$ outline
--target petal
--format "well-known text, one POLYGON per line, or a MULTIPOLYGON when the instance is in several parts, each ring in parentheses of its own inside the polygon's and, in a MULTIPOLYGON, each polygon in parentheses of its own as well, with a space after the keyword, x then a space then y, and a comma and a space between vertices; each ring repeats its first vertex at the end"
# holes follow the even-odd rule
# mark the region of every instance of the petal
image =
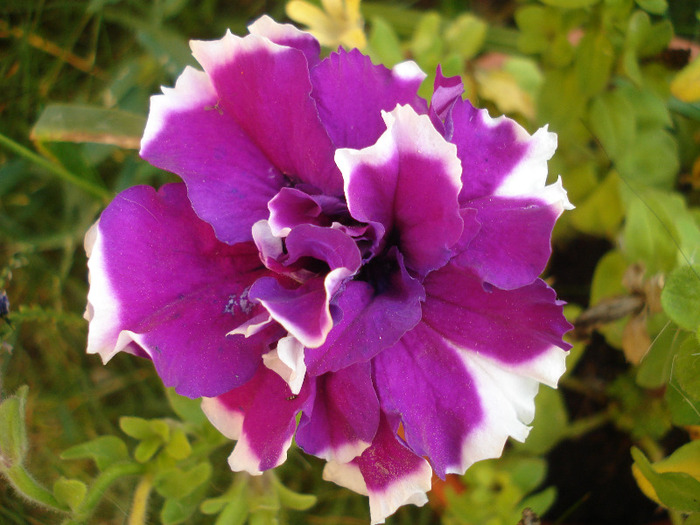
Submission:
POLYGON ((340 195, 342 191, 342 180, 333 161, 333 149, 332 144, 319 118, 315 104, 310 95, 312 90, 306 57, 297 49, 278 45, 263 37, 252 35, 241 38, 227 32, 223 39, 216 41, 192 41, 191 46, 195 57, 210 77, 219 98, 218 106, 222 112, 234 119, 273 164, 289 178, 309 184, 330 195, 340 195))
POLYGON ((477 110, 467 101, 458 100, 454 105, 450 113, 454 128, 450 141, 456 145, 463 170, 463 186, 460 196, 460 204, 469 200, 494 194, 505 196, 530 195, 539 191, 545 186, 547 175, 547 160, 553 155, 557 143, 556 136, 543 128, 531 136, 516 122, 505 117, 491 118, 486 110, 477 110))
MULTIPOLYGON (((337 371, 356 363, 369 360, 384 349, 398 341, 404 333, 414 327, 421 320, 421 302, 425 297, 424 291, 420 283, 409 275, 405 268, 401 256, 394 250, 395 268, 388 264, 377 270, 384 273, 381 293, 377 293, 374 287, 363 281, 350 281, 339 295, 336 302, 338 307, 342 312, 342 318, 329 333, 324 344, 317 348, 307 348, 305 358, 309 375, 319 375, 329 371, 337 371)), ((367 267, 362 271, 368 271, 367 267)))
POLYGON ((285 279, 262 278, 255 282, 250 291, 250 297, 260 302, 275 320, 283 326, 306 347, 318 347, 324 342, 333 325, 330 302, 342 283, 357 272, 361 264, 360 253, 353 239, 340 230, 319 227, 307 224, 294 228, 286 238, 286 258, 275 262, 274 270, 289 277, 285 279), (316 276, 306 268, 309 264, 309 259, 314 259, 326 265, 329 270, 324 277, 316 276), (304 283, 300 286, 296 286, 289 278, 296 279, 304 283), (305 262, 298 268, 296 263, 305 262))
MULTIPOLYGON (((454 260, 458 265, 470 267, 474 271, 485 281, 503 289, 515 289, 532 282, 543 272, 551 254, 551 235, 555 222, 564 210, 562 198, 550 202, 534 198, 519 198, 491 196, 470 201, 467 205, 478 212, 476 218, 481 226, 477 234, 469 243, 467 248, 454 260)), ((566 201, 566 195, 563 191, 562 197, 566 201)))
POLYGON ((264 37, 279 45, 295 48, 303 52, 307 60, 309 68, 313 67, 319 62, 320 48, 319 42, 310 34, 300 30, 290 24, 279 24, 267 15, 263 15, 248 27, 249 33, 264 37))
POLYGON ((251 227, 256 221, 267 217, 267 203, 286 182, 284 177, 268 160, 229 114, 221 110, 218 103, 219 98, 206 74, 188 67, 178 79, 175 88, 163 88, 164 94, 152 96, 149 115, 142 141, 141 156, 155 166, 176 173, 186 182, 191 203, 200 218, 213 226, 219 239, 230 244, 251 240, 251 227))
POLYGON ((227 437, 238 440, 229 459, 230 468, 235 471, 246 471, 253 475, 257 475, 284 462, 294 434, 297 413, 302 410, 311 393, 309 388, 304 385, 298 395, 292 395, 286 383, 275 373, 261 366, 256 375, 246 384, 214 398, 205 398, 202 403, 203 410, 212 423, 227 437))
MULTIPOLYGON (((509 366, 526 366, 539 356, 545 355, 554 348, 566 350, 571 346, 562 341, 562 335, 572 328, 563 315, 563 303, 556 300, 555 292, 539 279, 529 285, 513 290, 503 290, 493 287, 484 287, 481 280, 474 273, 449 265, 427 276, 424 282, 427 297, 423 307, 423 322, 454 344, 509 366)), ((556 383, 563 370, 563 357, 561 363, 537 376, 538 380, 552 386, 556 383)))
POLYGON ((373 443, 360 457, 347 464, 329 462, 324 469, 323 478, 356 491, 369 495, 371 524, 384 523, 385 519, 405 504, 424 505, 427 501, 426 492, 430 490, 432 473, 430 466, 424 459, 414 454, 399 442, 396 436, 387 423, 386 418, 382 417, 378 431, 373 443))
POLYGON ((364 362, 316 378, 316 394, 312 410, 303 413, 296 436, 297 443, 305 452, 329 460, 346 463, 361 454, 373 442, 379 423, 379 404, 372 381, 370 363, 364 362))
POLYGON ((291 393, 295 395, 299 394, 305 377, 306 367, 304 360, 304 348, 302 344, 292 336, 288 336, 280 339, 277 343, 277 348, 262 356, 264 365, 269 369, 277 373, 289 386, 291 393))
POLYGON ((466 436, 484 420, 480 393, 472 387, 474 380, 462 363, 457 351, 449 347, 440 336, 421 323, 398 343, 375 358, 376 381, 382 409, 386 413, 398 416, 403 426, 405 440, 416 455, 428 457, 437 475, 444 479, 446 472, 458 472, 462 464, 462 444, 466 436))
POLYGON ((119 194, 104 212, 96 228, 89 263, 91 286, 88 298, 91 317, 87 352, 100 354, 105 362, 120 350, 150 356, 166 386, 174 386, 179 393, 192 397, 217 395, 247 381, 258 367, 270 339, 275 340, 277 328, 273 327, 244 340, 243 336, 225 337, 229 331, 264 310, 247 300, 246 291, 253 281, 265 273, 252 243, 229 246, 218 241, 209 225, 197 218, 191 208, 183 184, 165 185, 159 192, 144 186, 134 187, 119 194))
POLYGON ((380 65, 374 66, 369 57, 362 54, 356 49, 346 51, 341 49, 325 59, 311 71, 312 83, 314 87, 312 95, 316 101, 320 116, 335 146, 358 149, 374 144, 386 128, 380 112, 394 109, 397 104, 410 104, 420 113, 426 113, 425 101, 417 97, 417 90, 426 75, 412 62, 406 62, 395 66, 392 70, 380 65))
POLYGON ((429 112, 431 120, 437 129, 449 140, 452 138, 454 130, 452 119, 452 108, 461 98, 464 88, 460 76, 448 77, 443 77, 441 66, 438 66, 434 83, 434 91, 431 99, 430 112, 429 112))
POLYGON ((320 226, 329 226, 331 222, 329 218, 325 217, 321 206, 312 196, 295 188, 282 188, 278 194, 267 204, 270 211, 269 225, 271 233, 276 236, 285 236, 289 234, 293 227, 303 224, 312 224, 320 226))
POLYGON ((404 337, 400 343, 382 353, 374 360, 381 407, 389 416, 395 415, 403 426, 406 442, 416 454, 427 456, 436 472, 442 478, 449 473, 461 474, 476 461, 500 456, 508 436, 523 442, 529 432, 527 425, 534 416, 534 399, 542 376, 548 374, 547 369, 557 366, 559 376, 563 371, 565 352, 555 347, 524 365, 507 365, 473 350, 456 346, 426 324, 422 323, 404 337))
POLYGON ((385 226, 388 238, 397 238, 399 249, 406 259, 406 266, 422 275, 445 264, 452 254, 450 249, 459 239, 463 229, 457 201, 460 188, 461 167, 454 146, 446 142, 435 129, 426 115, 419 116, 410 106, 399 106, 393 112, 384 114, 387 130, 374 145, 361 150, 341 149, 336 152, 336 161, 343 175, 348 206, 352 216, 362 222, 378 222, 385 226))

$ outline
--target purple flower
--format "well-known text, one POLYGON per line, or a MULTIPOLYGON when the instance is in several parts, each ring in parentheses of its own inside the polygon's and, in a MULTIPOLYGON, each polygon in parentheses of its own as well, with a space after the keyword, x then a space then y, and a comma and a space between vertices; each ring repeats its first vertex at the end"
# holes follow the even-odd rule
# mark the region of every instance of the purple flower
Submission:
POLYGON ((527 436, 539 382, 554 386, 563 371, 567 348, 561 337, 569 328, 553 290, 538 278, 550 256, 550 236, 556 218, 570 206, 560 182, 546 186, 547 162, 556 148, 556 137, 543 128, 531 136, 511 119, 493 119, 463 100, 461 80, 438 75, 430 106, 415 94, 425 75, 411 61, 386 70, 357 51, 337 51, 321 61, 318 42, 311 36, 263 16, 243 39, 229 33, 219 41, 191 43, 203 72, 188 67, 173 87, 153 97, 140 155, 154 165, 178 174, 184 181, 158 190, 140 185, 118 194, 86 237, 90 271, 88 351, 108 360, 119 350, 151 359, 164 383, 189 397, 204 397, 203 408, 215 426, 237 442, 228 462, 233 470, 255 474, 283 463, 293 438, 303 450, 328 461, 323 477, 369 496, 372 523, 380 523, 404 503, 425 504, 432 474, 463 473, 474 461, 499 456, 509 435, 521 441, 527 436))

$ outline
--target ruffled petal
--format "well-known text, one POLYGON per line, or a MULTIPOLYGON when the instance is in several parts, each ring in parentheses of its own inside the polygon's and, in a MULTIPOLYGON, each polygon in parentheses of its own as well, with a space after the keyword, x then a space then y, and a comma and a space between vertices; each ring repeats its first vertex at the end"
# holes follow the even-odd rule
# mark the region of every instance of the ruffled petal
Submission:
POLYGON ((551 234, 556 221, 565 208, 566 194, 559 184, 546 187, 556 191, 541 192, 541 199, 491 196, 470 201, 467 205, 477 211, 476 219, 480 224, 480 228, 476 236, 468 243, 467 248, 454 259, 458 265, 470 267, 474 271, 485 281, 502 289, 515 289, 532 282, 543 272, 551 254, 551 234))
POLYGON ((503 116, 495 119, 491 118, 486 110, 476 110, 469 101, 457 100, 446 118, 451 118, 453 125, 453 135, 447 139, 457 146, 458 155, 463 167, 462 188, 460 195, 460 203, 464 203, 472 199, 491 195, 512 196, 531 196, 544 188, 547 177, 547 162, 554 153, 557 143, 556 135, 543 128, 531 136, 516 122, 503 116))
POLYGON ((225 337, 229 331, 264 310, 247 300, 246 291, 253 281, 265 273, 252 243, 229 246, 218 241, 209 225, 198 218, 192 210, 182 183, 163 186, 159 192, 144 186, 134 187, 119 194, 105 211, 92 233, 89 265, 91 282, 88 311, 90 323, 87 352, 100 354, 105 362, 121 350, 149 356, 166 386, 174 386, 179 393, 192 397, 217 395, 242 384, 254 374, 270 341, 277 338, 278 329, 271 327, 247 339, 242 336, 225 337))
POLYGON ((462 81, 460 76, 448 77, 443 77, 441 66, 438 64, 434 86, 434 92, 432 96, 429 113, 431 120, 436 128, 448 139, 452 138, 454 130, 452 119, 452 108, 461 98, 464 89, 462 81))
POLYGON ((514 290, 503 290, 493 287, 485 287, 480 279, 468 270, 449 265, 430 274, 424 282, 427 297, 423 307, 423 322, 454 344, 499 362, 504 366, 521 366, 526 368, 539 356, 547 355, 550 351, 560 356, 560 360, 554 360, 550 369, 537 371, 536 379, 553 387, 564 370, 564 351, 569 349, 570 345, 562 341, 562 335, 572 328, 563 315, 563 302, 557 301, 555 292, 539 279, 531 284, 514 290))
POLYGON ((500 362, 478 352, 456 345, 422 322, 396 345, 375 358, 376 381, 382 410, 402 424, 407 443, 416 454, 428 457, 437 475, 442 478, 449 473, 461 474, 476 461, 500 456, 508 436, 523 442, 530 431, 528 426, 534 415, 534 398, 543 377, 551 377, 551 369, 556 366, 558 377, 563 371, 565 351, 554 347, 525 364, 503 366, 500 362))
POLYGON ((316 392, 314 403, 311 409, 303 414, 297 431, 296 442, 306 452, 330 461, 346 463, 361 454, 372 442, 379 426, 379 404, 372 381, 370 363, 364 362, 315 378, 316 392))
POLYGON ((348 283, 336 300, 336 305, 342 313, 342 318, 336 322, 323 345, 317 348, 307 348, 305 358, 309 374, 315 376, 331 371, 337 371, 356 363, 368 360, 400 339, 402 335, 415 326, 421 320, 421 302, 426 298, 422 285, 408 274, 400 254, 394 248, 377 272, 381 272, 382 282, 373 285, 363 281, 353 281, 348 283))
POLYGON ((280 338, 275 349, 262 356, 264 365, 269 369, 277 373, 289 386, 291 393, 295 395, 299 394, 305 377, 306 367, 304 360, 304 348, 302 344, 292 336, 280 338))
POLYGON ((408 504, 423 506, 427 501, 426 492, 430 490, 432 473, 430 466, 424 459, 414 454, 400 443, 384 417, 382 417, 374 442, 361 456, 349 463, 343 464, 331 461, 326 465, 323 475, 325 479, 369 496, 371 521, 372 525, 382 523, 401 506, 408 504))
POLYGON ((410 104, 418 113, 426 113, 426 102, 417 96, 417 89, 426 76, 414 62, 405 62, 395 66, 392 70, 380 65, 374 66, 369 57, 362 54, 356 49, 349 51, 341 49, 323 60, 311 73, 312 83, 314 87, 312 95, 316 101, 320 116, 332 140, 336 147, 360 149, 374 144, 386 128, 380 112, 393 110, 397 104, 403 105, 410 104))
POLYGON ((232 244, 251 240, 251 227, 257 221, 267 217, 267 203, 286 182, 284 177, 264 155, 230 115, 218 106, 219 97, 206 74, 188 67, 178 79, 175 88, 163 88, 163 94, 151 97, 149 116, 141 144, 141 156, 155 166, 177 174, 186 182, 192 206, 201 219, 211 224, 220 240, 232 244))
POLYGON ((331 195, 340 195, 342 191, 342 180, 333 161, 333 146, 319 118, 315 104, 310 95, 312 89, 306 56, 299 49, 277 45, 266 38, 254 34, 241 38, 228 33, 219 41, 191 41, 193 54, 209 76, 219 98, 217 106, 222 113, 233 118, 271 162, 285 175, 295 181, 307 183, 331 195))
POLYGON ((286 460, 287 451, 292 442, 296 425, 296 414, 303 409, 313 393, 309 387, 303 386, 298 395, 292 395, 288 386, 276 373, 261 366, 256 375, 245 385, 213 398, 205 398, 202 403, 203 410, 212 423, 226 436, 238 440, 229 458, 229 465, 233 471, 245 471, 253 475, 259 475, 264 471, 280 465, 286 460))
POLYGON ((313 67, 319 62, 320 48, 319 42, 309 33, 301 31, 291 24, 279 24, 267 15, 263 15, 248 27, 249 33, 264 37, 279 45, 295 48, 303 52, 307 60, 309 68, 313 67))
POLYGON ((396 243, 406 259, 406 267, 421 274, 425 274, 445 264, 453 254, 450 249, 462 235, 463 225, 456 198, 461 188, 461 168, 454 146, 446 142, 433 126, 427 116, 418 114, 408 106, 400 106, 390 113, 383 113, 388 128, 375 145, 361 150, 341 149, 336 152, 336 161, 343 175, 348 206, 352 217, 363 222, 378 222, 384 226, 389 239, 396 239, 396 243))

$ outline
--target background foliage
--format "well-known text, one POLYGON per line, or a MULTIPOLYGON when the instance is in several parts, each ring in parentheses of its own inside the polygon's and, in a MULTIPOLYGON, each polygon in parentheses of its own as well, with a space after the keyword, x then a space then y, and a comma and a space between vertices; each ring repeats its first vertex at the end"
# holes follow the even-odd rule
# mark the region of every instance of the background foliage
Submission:
MULTIPOLYGON (((695 58, 699 24, 697 2, 656 0, 540 0, 462 1, 363 2, 364 32, 352 16, 327 16, 325 30, 363 46, 376 63, 393 64, 410 57, 429 73, 441 62, 445 75, 462 75, 470 100, 495 114, 508 114, 531 131, 546 124, 558 134, 560 146, 549 171, 561 175, 576 210, 565 214, 555 233, 553 260, 546 274, 569 305, 566 312, 576 325, 568 371, 559 390, 542 389, 534 429, 526 443, 509 445, 503 459, 477 464, 463 476, 436 483, 429 507, 401 509, 388 523, 515 524, 526 506, 555 523, 700 523, 700 157, 700 63, 695 58)), ((142 162, 136 153, 151 94, 174 80, 191 58, 186 40, 219 38, 228 27, 236 34, 261 13, 285 20, 285 4, 265 1, 5 0, 0 7, 0 291, 0 422, 0 522, 11 524, 64 523, 367 523, 366 500, 321 480, 322 463, 293 449, 286 465, 259 478, 230 474, 224 461, 231 445, 205 421, 195 403, 165 391, 147 362, 119 354, 107 367, 84 353, 87 323, 82 319, 87 289, 83 234, 115 193, 137 183, 159 185, 174 178, 142 162)), ((302 1, 288 13, 310 24, 302 1)), ((432 77, 421 87, 426 97, 432 91, 432 77)))

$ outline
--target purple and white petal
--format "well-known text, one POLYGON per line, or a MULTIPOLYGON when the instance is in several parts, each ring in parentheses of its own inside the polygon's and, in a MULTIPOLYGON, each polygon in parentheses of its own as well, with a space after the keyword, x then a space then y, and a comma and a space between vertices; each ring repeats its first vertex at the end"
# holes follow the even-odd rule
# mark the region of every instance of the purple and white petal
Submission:
POLYGON ((505 117, 491 118, 486 110, 477 110, 467 100, 457 100, 446 116, 452 119, 453 129, 452 137, 446 137, 457 146, 458 153, 463 169, 462 181, 463 185, 459 202, 463 204, 470 200, 490 195, 509 196, 534 196, 545 187, 547 176, 547 162, 554 153, 557 143, 556 135, 547 131, 546 127, 539 130, 532 136, 516 122, 505 117))
POLYGON ((304 348, 302 344, 292 336, 280 338, 275 349, 262 356, 264 366, 278 374, 289 386, 291 393, 295 395, 299 394, 305 377, 306 370, 306 366, 304 362, 304 348))
POLYGON ((494 287, 484 286, 482 280, 474 273, 450 264, 429 275, 424 282, 427 297, 423 307, 423 322, 455 345, 499 362, 504 366, 524 366, 555 348, 560 350, 560 362, 553 369, 543 370, 539 380, 547 384, 555 384, 564 369, 564 356, 570 345, 562 341, 562 335, 572 328, 563 315, 563 303, 556 300, 556 293, 540 280, 514 290, 502 290, 494 287))
POLYGON ((517 198, 490 196, 468 202, 469 208, 477 211, 476 219, 480 224, 480 229, 476 235, 454 260, 460 266, 468 267, 474 271, 485 281, 502 289, 515 289, 532 282, 543 272, 551 254, 551 235, 555 222, 564 210, 561 200, 550 204, 542 200, 533 198, 517 198))
POLYGON ((312 89, 305 53, 295 48, 278 45, 266 38, 254 34, 241 38, 228 33, 219 41, 192 41, 191 46, 195 57, 209 76, 218 97, 218 107, 221 112, 235 120, 275 167, 292 180, 307 183, 330 195, 340 195, 342 191, 342 180, 333 161, 333 145, 319 118, 315 103, 310 96, 312 89))
POLYGON ((370 362, 363 362, 315 378, 316 392, 314 403, 310 410, 303 413, 296 435, 296 443, 306 452, 327 460, 346 464, 370 446, 376 434, 379 424, 379 404, 372 380, 370 362))
POLYGON ((430 109, 429 113, 431 120, 437 129, 447 138, 452 138, 453 134, 452 109, 456 102, 460 101, 464 90, 463 84, 460 76, 448 77, 443 77, 441 66, 438 66, 434 83, 434 92, 431 99, 430 109))
POLYGON ((388 237, 398 239, 399 249, 406 259, 406 267, 423 275, 445 264, 451 256, 451 248, 461 236, 463 227, 457 200, 461 187, 461 168, 454 145, 448 143, 433 127, 427 115, 418 115, 410 106, 399 106, 390 113, 383 113, 388 129, 374 145, 361 150, 339 149, 336 153, 336 161, 343 175, 348 206, 352 216, 362 222, 378 222, 384 226, 388 237))
POLYGON ((442 337, 427 326, 421 323, 401 339, 397 344, 381 353, 374 359, 377 387, 382 410, 389 415, 394 427, 401 423, 404 430, 404 439, 415 454, 429 459, 436 474, 443 479, 447 473, 463 471, 464 462, 462 444, 467 436, 484 421, 484 409, 481 392, 475 389, 473 376, 464 365, 458 351, 450 346, 442 337))
POLYGON ((141 156, 155 166, 178 174, 187 184, 189 197, 198 216, 212 225, 219 239, 230 244, 251 240, 251 226, 257 221, 267 217, 267 203, 286 182, 284 176, 264 155, 233 118, 218 106, 219 97, 206 73, 188 67, 178 79, 175 88, 163 88, 163 94, 152 96, 149 115, 141 144, 141 156))
POLYGON ((247 339, 241 336, 225 337, 231 330, 262 311, 261 307, 244 300, 245 292, 254 280, 266 274, 252 242, 231 246, 217 240, 210 225, 200 220, 192 210, 183 184, 170 184, 157 192, 150 187, 138 186, 120 193, 104 212, 92 235, 94 239, 89 264, 91 283, 88 312, 91 319, 88 346, 88 353, 99 353, 106 362, 116 353, 122 350, 150 357, 166 386, 174 386, 180 394, 192 397, 214 396, 244 383, 254 374, 269 343, 279 337, 277 327, 270 327, 247 339))
POLYGON ((325 466, 323 478, 369 496, 371 525, 382 523, 401 506, 408 504, 422 506, 428 501, 426 493, 431 487, 432 471, 427 461, 413 453, 400 443, 383 416, 377 434, 372 445, 359 457, 345 465, 331 461, 325 466), (361 476, 361 481, 357 474, 359 469, 361 476))
POLYGON ((315 66, 319 61, 320 49, 320 45, 316 39, 311 34, 302 31, 290 24, 280 24, 267 15, 264 15, 248 26, 249 33, 264 37, 277 44, 298 49, 303 52, 307 60, 309 68, 315 66))
POLYGON ((288 385, 274 372, 261 366, 256 375, 244 385, 214 398, 208 398, 203 401, 202 408, 213 424, 226 436, 238 440, 229 458, 229 465, 233 471, 245 471, 253 475, 258 475, 283 463, 286 459, 287 451, 292 442, 296 425, 296 416, 304 407, 313 391, 305 385, 297 395, 291 394, 288 385))
POLYGON ((309 375, 315 376, 331 371, 338 371, 355 363, 367 361, 386 348, 392 345, 421 320, 421 303, 425 298, 425 293, 420 282, 409 275, 403 263, 402 257, 394 247, 384 262, 370 261, 367 272, 374 270, 382 281, 373 286, 369 282, 359 281, 349 282, 337 298, 336 303, 343 316, 331 330, 324 344, 317 348, 307 348, 305 357, 309 375))
POLYGON ((336 147, 360 149, 374 144, 386 128, 381 113, 395 108, 397 104, 410 105, 419 113, 426 113, 426 102, 417 95, 418 88, 426 76, 414 62, 405 62, 397 65, 391 70, 381 65, 373 65, 369 57, 362 54, 356 49, 349 51, 341 49, 326 58, 310 72, 314 88, 312 95, 316 101, 320 117, 336 147))

